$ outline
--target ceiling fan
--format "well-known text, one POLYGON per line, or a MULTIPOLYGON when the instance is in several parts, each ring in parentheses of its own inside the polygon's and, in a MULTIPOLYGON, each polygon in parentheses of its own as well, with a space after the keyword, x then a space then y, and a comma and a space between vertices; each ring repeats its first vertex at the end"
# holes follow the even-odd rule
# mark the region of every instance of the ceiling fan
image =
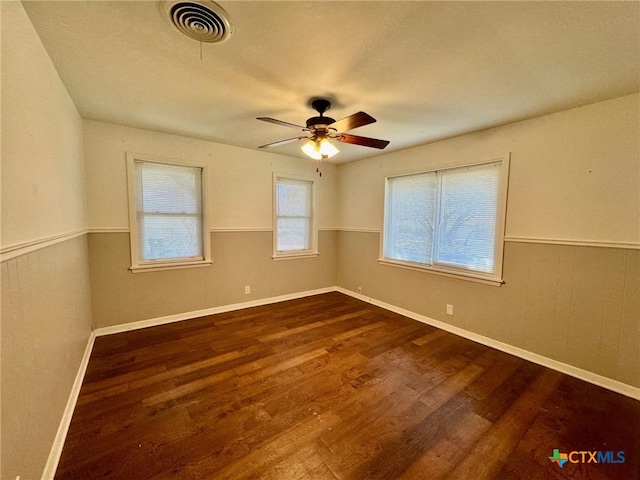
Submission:
POLYGON ((376 122, 373 117, 361 111, 337 121, 333 118, 324 116, 324 112, 330 109, 331 105, 330 101, 326 99, 314 99, 310 105, 320 114, 306 120, 306 127, 267 117, 258 117, 259 120, 297 129, 307 134, 263 145, 258 148, 265 148, 278 146, 304 139, 308 140, 301 148, 304 153, 313 159, 320 160, 330 158, 340 151, 329 141, 333 139, 345 143, 380 149, 384 149, 390 142, 388 141, 349 134, 344 132, 376 122))

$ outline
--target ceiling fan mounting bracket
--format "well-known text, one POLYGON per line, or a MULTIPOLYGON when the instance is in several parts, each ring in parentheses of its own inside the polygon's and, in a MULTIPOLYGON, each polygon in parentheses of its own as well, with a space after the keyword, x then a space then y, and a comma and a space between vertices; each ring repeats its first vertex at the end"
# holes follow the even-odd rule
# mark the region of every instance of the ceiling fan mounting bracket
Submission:
POLYGON ((320 98, 321 99, 316 99, 311 102, 311 104, 312 108, 316 110, 321 115, 319 116, 323 116, 323 113, 331 108, 331 103, 329 100, 320 98))

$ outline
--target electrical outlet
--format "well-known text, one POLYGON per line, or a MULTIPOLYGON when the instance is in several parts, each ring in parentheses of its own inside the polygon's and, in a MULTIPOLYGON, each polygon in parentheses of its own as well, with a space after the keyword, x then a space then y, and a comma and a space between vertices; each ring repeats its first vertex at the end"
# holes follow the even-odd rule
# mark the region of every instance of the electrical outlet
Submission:
POLYGON ((249 286, 245 286, 244 289, 244 293, 247 295, 251 293, 251 287, 249 286))
POLYGON ((446 307, 446 311, 447 315, 453 315, 453 305, 449 304, 447 304, 446 307))
POLYGON ((359 286, 357 288, 357 293, 362 293, 362 288, 363 287, 359 286))

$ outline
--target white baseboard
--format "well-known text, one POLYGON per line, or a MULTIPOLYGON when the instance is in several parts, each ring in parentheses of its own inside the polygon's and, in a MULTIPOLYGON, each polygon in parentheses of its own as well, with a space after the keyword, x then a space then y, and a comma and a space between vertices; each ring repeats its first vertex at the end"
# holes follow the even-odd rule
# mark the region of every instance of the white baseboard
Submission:
POLYGON ((336 291, 418 321, 476 342, 532 362, 613 391, 640 401, 640 388, 635 387, 552 359, 475 333, 387 303, 357 293, 337 286, 336 291))
POLYGON ((226 305, 172 315, 160 317, 113 326, 107 327, 102 327, 95 330, 96 336, 102 336, 171 323, 216 314, 275 303, 331 292, 336 291, 337 287, 332 286, 318 289, 289 294, 226 305))
POLYGON ((41 480, 53 480, 60 458, 78 398, 87 368, 96 336, 94 331, 90 335, 77 373, 60 423, 42 475, 41 480))
POLYGON ((507 344, 414 312, 357 293, 337 286, 318 289, 227 305, 135 322, 127 324, 100 328, 95 331, 96 336, 113 334, 195 318, 290 300, 335 291, 345 294, 407 317, 504 352, 577 378, 635 399, 640 401, 640 388, 635 387, 553 359, 507 344))

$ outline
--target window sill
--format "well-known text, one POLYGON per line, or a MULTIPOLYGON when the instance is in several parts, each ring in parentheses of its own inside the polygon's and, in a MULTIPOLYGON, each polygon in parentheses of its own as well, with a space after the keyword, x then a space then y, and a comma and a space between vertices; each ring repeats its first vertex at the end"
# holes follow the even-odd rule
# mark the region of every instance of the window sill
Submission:
POLYGON ((502 279, 493 277, 486 276, 479 274, 467 273, 429 266, 425 266, 420 264, 395 260, 384 258, 379 258, 377 263, 384 265, 403 268, 411 270, 424 272, 469 281, 496 286, 500 286, 505 283, 502 279))
POLYGON ((297 259, 304 258, 313 258, 319 256, 319 252, 307 251, 309 252, 292 253, 288 253, 276 254, 272 255, 272 259, 276 261, 283 260, 297 259))
POLYGON ((147 264, 133 266, 129 267, 132 273, 140 273, 161 271, 203 267, 212 265, 212 260, 199 260, 201 261, 185 262, 173 262, 169 263, 147 264))

